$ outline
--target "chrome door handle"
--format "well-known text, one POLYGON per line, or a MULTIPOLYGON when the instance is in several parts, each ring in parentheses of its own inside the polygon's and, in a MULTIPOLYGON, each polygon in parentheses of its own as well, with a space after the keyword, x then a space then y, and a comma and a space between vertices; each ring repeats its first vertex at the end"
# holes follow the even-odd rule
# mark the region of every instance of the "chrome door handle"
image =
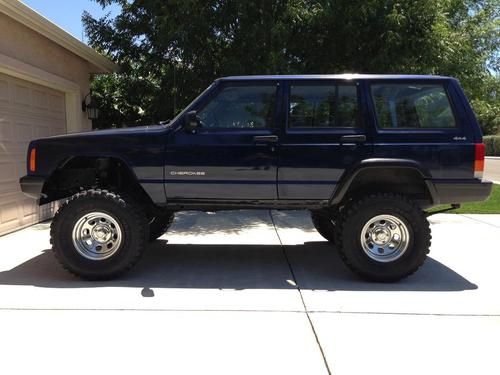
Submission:
POLYGON ((278 141, 278 136, 274 135, 266 135, 264 136, 254 136, 253 140, 254 140, 255 143, 277 143, 278 141))
POLYGON ((340 141, 342 143, 361 143, 366 141, 366 135, 362 134, 358 134, 360 135, 347 135, 341 136, 340 141))

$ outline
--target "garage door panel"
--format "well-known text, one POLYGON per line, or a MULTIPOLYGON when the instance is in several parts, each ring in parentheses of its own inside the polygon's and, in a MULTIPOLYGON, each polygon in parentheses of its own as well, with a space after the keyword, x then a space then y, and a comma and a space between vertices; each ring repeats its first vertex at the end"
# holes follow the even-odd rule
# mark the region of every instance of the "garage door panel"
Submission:
POLYGON ((17 221, 18 219, 18 202, 14 201, 15 202, 10 202, 0 205, 0 222, 2 225, 13 221, 17 221))
POLYGON ((12 162, 0 162, 0 191, 2 190, 3 186, 11 182, 17 182, 17 178, 18 174, 16 168, 16 163, 12 162))
POLYGON ((39 207, 35 201, 24 196, 20 190, 18 179, 26 174, 26 155, 28 144, 32 139, 41 138, 57 134, 66 133, 65 104, 65 93, 0 74, 0 235, 51 217, 57 207, 55 203, 39 207))
POLYGON ((27 86, 22 85, 18 84, 14 84, 14 104, 16 104, 22 106, 29 107, 31 104, 31 97, 30 88, 27 86))
POLYGON ((0 162, 0 183, 3 182, 15 179, 16 178, 15 167, 15 162, 11 162, 5 161, 7 162, 0 162))
POLYGON ((51 135, 58 135, 66 133, 65 128, 61 127, 53 127, 55 128, 51 128, 51 135))
POLYGON ((0 183, 0 195, 5 193, 9 193, 16 192, 18 191, 17 182, 18 181, 7 181, 9 182, 4 182, 0 183))
POLYGON ((35 126, 34 130, 37 136, 44 137, 63 134, 65 133, 65 124, 59 119, 53 119, 41 121, 35 126))
POLYGON ((11 141, 14 139, 13 132, 13 128, 12 123, 5 118, 1 117, 0 118, 0 142, 11 141))
POLYGON ((0 160, 6 161, 9 160, 13 160, 12 158, 17 156, 19 147, 17 143, 9 141, 0 141, 0 160))
POLYGON ((34 128, 35 136, 34 138, 42 138, 50 136, 51 134, 50 130, 48 126, 39 126, 34 128))
POLYGON ((16 139, 18 142, 27 143, 31 140, 33 139, 33 125, 31 124, 19 122, 15 122, 15 124, 14 128, 17 136, 16 139))
POLYGON ((6 233, 17 229, 21 227, 31 225, 39 221, 38 210, 33 201, 31 202, 32 208, 28 208, 30 203, 26 201, 26 197, 21 193, 17 192, 4 195, 0 195, 0 201, 8 201, 8 203, 0 204, 0 233, 6 233), (24 210, 27 209, 26 215, 24 215, 24 210), (32 213, 29 212, 30 209, 32 213), (26 208, 23 206, 26 205, 26 208))
POLYGON ((33 89, 33 96, 34 106, 38 109, 43 111, 44 112, 48 111, 48 94, 40 90, 35 89, 34 91, 33 89))
POLYGON ((24 199, 22 202, 23 217, 24 219, 29 218, 37 214, 38 208, 32 199, 24 199))
POLYGON ((8 103, 9 101, 9 85, 7 80, 1 79, 0 80, 0 102, 3 102, 8 103))
POLYGON ((63 114, 65 111, 65 103, 64 96, 60 95, 50 95, 50 110, 55 113, 59 114, 63 114))
POLYGON ((51 120, 59 124, 62 122, 65 124, 65 113, 47 110, 47 111, 42 110, 35 107, 34 106, 24 107, 0 101, 0 118, 7 119, 13 119, 11 118, 21 119, 25 122, 32 123, 40 122, 42 120, 40 116, 43 116, 43 119, 47 120, 51 120))
POLYGON ((27 174, 27 166, 25 161, 20 161, 22 162, 18 162, 17 167, 17 181, 19 181, 19 179, 27 174))

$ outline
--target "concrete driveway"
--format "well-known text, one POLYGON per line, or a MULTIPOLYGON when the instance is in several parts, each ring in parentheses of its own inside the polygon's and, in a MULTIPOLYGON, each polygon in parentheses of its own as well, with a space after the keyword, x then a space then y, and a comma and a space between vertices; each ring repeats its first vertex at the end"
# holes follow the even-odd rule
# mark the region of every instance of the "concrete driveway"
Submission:
POLYGON ((402 282, 391 284, 366 283, 356 278, 343 266, 334 249, 317 234, 306 212, 235 211, 210 214, 188 212, 179 214, 170 232, 153 243, 139 265, 122 279, 108 282, 84 282, 69 275, 57 264, 49 250, 48 224, 41 224, 0 238, 0 374, 48 373, 55 374, 340 374, 500 374, 500 271, 500 215, 436 215, 431 218, 433 235, 431 256, 420 271, 402 282))
POLYGON ((485 162, 485 168, 484 177, 489 180, 493 181, 498 184, 500 184, 500 157, 486 157, 485 162))

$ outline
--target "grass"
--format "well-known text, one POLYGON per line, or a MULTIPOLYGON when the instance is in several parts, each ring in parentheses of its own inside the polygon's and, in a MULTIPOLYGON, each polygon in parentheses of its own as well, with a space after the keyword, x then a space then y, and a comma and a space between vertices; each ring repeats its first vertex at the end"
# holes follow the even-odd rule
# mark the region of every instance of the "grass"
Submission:
MULTIPOLYGON (((487 201, 481 202, 468 203, 462 204, 460 208, 455 210, 449 211, 449 213, 466 214, 500 214, 500 185, 494 183, 492 193, 487 201)), ((448 205, 443 205, 432 208, 428 212, 434 212, 441 209, 449 207, 448 205)))

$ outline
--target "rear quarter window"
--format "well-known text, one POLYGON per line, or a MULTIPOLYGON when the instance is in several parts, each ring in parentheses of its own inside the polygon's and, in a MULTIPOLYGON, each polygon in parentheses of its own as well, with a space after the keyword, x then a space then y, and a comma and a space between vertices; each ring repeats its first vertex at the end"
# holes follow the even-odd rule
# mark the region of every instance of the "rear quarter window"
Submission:
POLYGON ((442 129, 457 128, 457 123, 448 96, 444 87, 440 84, 394 84, 375 84, 371 85, 371 93, 374 104, 378 122, 378 126, 383 129, 442 129))

